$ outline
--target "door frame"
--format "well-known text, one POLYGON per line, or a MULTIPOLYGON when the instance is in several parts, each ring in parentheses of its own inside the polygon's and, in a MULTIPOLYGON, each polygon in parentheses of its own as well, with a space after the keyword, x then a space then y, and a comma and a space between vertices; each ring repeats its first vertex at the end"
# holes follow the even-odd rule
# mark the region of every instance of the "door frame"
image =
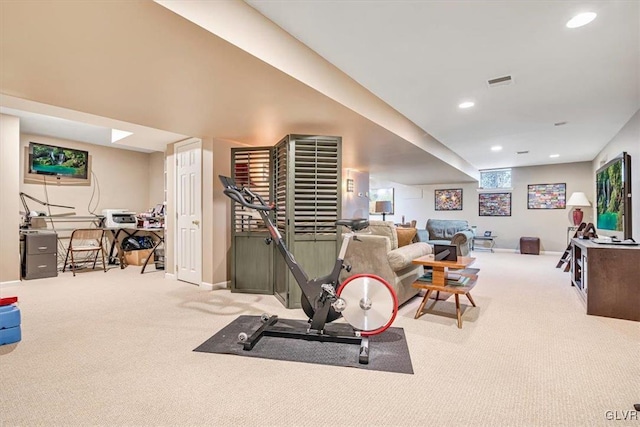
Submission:
POLYGON ((177 267, 178 257, 178 235, 179 231, 178 216, 178 205, 179 201, 178 192, 179 185, 178 164, 178 152, 180 148, 195 143, 200 151, 200 198, 199 215, 201 219, 201 225, 198 230, 199 234, 199 248, 195 248, 200 252, 200 264, 199 268, 200 276, 197 286, 202 286, 203 282, 202 279, 203 273, 202 269, 203 251, 203 235, 202 231, 203 211, 202 201, 203 193, 203 161, 202 154, 203 148, 202 139, 193 137, 174 144, 174 181, 173 185, 174 189, 173 205, 174 213, 174 225, 173 230, 174 240, 173 244, 174 252, 175 280, 179 280, 179 272, 177 267))

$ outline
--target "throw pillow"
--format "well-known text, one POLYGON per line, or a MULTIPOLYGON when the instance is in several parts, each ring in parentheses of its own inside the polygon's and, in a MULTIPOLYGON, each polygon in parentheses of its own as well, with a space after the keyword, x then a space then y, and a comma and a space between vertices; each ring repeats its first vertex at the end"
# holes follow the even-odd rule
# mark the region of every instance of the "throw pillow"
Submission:
POLYGON ((402 247, 411 244, 417 232, 417 228, 399 227, 396 229, 398 240, 398 247, 402 247))

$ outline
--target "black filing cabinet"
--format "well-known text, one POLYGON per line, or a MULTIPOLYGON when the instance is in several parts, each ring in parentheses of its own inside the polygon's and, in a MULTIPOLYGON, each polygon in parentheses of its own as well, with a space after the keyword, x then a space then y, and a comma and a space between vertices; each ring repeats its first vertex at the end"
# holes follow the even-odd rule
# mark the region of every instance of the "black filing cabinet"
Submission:
POLYGON ((26 233, 21 235, 22 251, 22 278, 27 280, 51 277, 57 277, 57 234, 53 233, 26 233))

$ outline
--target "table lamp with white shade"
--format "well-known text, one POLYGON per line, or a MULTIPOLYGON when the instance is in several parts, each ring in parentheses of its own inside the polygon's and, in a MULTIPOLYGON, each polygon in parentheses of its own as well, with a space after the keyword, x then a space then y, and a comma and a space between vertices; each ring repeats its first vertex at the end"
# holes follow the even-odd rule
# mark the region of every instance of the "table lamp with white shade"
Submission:
POLYGON ((575 226, 577 226, 582 223, 584 212, 579 207, 587 207, 592 206, 584 192, 573 192, 567 202, 567 206, 574 206, 573 215, 573 222, 575 226))
POLYGON ((375 204, 375 212, 377 213, 381 213, 383 218, 383 221, 385 221, 385 215, 391 213, 393 208, 392 207, 392 202, 390 201, 376 201, 375 204))

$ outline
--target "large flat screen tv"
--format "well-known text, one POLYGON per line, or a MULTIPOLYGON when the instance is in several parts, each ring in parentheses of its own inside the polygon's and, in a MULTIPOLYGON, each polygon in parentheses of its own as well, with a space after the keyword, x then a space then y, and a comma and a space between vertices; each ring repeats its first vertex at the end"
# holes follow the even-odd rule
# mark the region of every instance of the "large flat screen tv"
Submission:
POLYGON ((624 151, 622 154, 607 163, 596 171, 596 194, 597 200, 596 215, 596 227, 599 233, 624 239, 632 238, 631 191, 631 157, 624 151))
POLYGON ((29 142, 29 172, 37 174, 83 179, 87 179, 88 173, 88 152, 86 151, 32 142, 29 142))

